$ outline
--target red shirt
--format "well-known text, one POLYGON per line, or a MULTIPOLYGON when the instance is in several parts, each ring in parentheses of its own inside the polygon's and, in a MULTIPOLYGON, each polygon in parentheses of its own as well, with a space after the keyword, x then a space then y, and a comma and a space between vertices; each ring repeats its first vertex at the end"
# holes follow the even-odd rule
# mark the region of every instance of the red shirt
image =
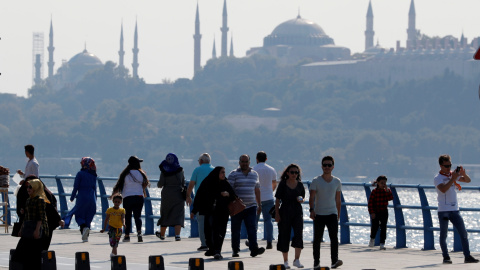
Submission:
POLYGON ((393 195, 390 189, 382 189, 376 188, 372 191, 368 201, 368 209, 370 214, 381 212, 387 211, 388 201, 393 200, 393 195))

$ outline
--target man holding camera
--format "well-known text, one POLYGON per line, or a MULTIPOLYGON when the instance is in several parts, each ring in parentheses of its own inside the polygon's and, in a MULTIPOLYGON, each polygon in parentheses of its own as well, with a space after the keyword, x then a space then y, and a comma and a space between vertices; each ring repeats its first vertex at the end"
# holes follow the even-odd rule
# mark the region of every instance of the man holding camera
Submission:
POLYGON ((434 177, 434 185, 436 186, 438 205, 438 214, 440 229, 440 233, 439 242, 442 250, 443 260, 443 264, 453 264, 449 256, 446 241, 448 230, 448 222, 450 221, 457 230, 460 236, 463 251, 465 258, 464 263, 477 263, 480 261, 470 255, 468 236, 462 216, 460 215, 456 189, 461 190, 461 186, 456 182, 461 182, 468 183, 472 181, 466 173, 464 168, 460 166, 453 171, 450 171, 452 164, 450 155, 441 155, 439 158, 440 172, 434 177))

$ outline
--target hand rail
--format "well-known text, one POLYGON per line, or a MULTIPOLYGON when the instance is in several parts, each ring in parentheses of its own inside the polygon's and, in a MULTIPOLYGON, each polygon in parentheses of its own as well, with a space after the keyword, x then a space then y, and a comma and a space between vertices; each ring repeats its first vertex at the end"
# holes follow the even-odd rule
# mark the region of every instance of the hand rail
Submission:
MULTIPOLYGON (((439 227, 433 227, 433 222, 431 214, 431 210, 437 210, 436 206, 430 206, 425 193, 425 189, 432 190, 436 190, 433 185, 388 184, 393 194, 393 204, 389 205, 388 208, 393 208, 395 217, 395 225, 388 225, 387 228, 396 228, 396 248, 406 248, 406 230, 418 230, 423 231, 424 239, 424 250, 434 250, 434 231, 439 231, 439 227), (398 188, 403 189, 416 189, 418 193, 421 205, 402 205, 397 191, 398 188), (402 209, 420 209, 422 213, 423 222, 422 226, 406 226, 402 209)), ((344 193, 349 191, 342 191, 341 196, 342 205, 339 223, 340 227, 340 244, 350 244, 350 226, 363 227, 369 227, 371 223, 365 223, 349 222, 349 219, 347 206, 362 207, 368 207, 368 203, 351 202, 347 202, 344 197, 344 193)), ((53 194, 57 196, 60 203, 60 215, 63 216, 67 214, 69 210, 67 204, 67 197, 72 195, 64 191, 62 180, 74 179, 73 176, 44 175, 39 178, 46 179, 55 179, 59 191, 53 194)), ((161 198, 151 197, 147 188, 145 202, 145 215, 141 215, 145 220, 145 234, 154 234, 155 225, 154 220, 161 217, 153 214, 152 201, 161 201, 161 198)), ((97 177, 99 194, 97 194, 97 199, 100 198, 101 202, 102 211, 96 215, 102 215, 102 225, 105 220, 105 213, 109 206, 104 181, 117 181, 116 177, 97 177)), ((363 187, 367 201, 371 193, 371 183, 355 183, 343 182, 342 187, 363 187)), ((198 226, 196 218, 190 219, 188 213, 186 219, 191 221, 190 237, 198 237, 198 226)), ((454 251, 462 251, 459 233, 451 227, 450 231, 454 231, 454 251)), ((459 211, 480 212, 480 208, 463 208, 461 207, 459 211)), ((10 219, 11 211, 17 209, 9 207, 7 215, 8 224, 11 225, 10 219)), ((462 187, 463 190, 471 190, 480 191, 480 187, 462 187)), ((467 232, 474 233, 480 233, 480 229, 467 229, 467 232)), ((169 236, 174 236, 174 230, 172 226, 168 231, 169 236)), ((308 189, 312 181, 303 181, 308 189)), ((375 243, 379 244, 379 233, 377 233, 375 243)), ((313 224, 312 220, 305 220, 304 223, 309 224, 313 224)), ((151 183, 155 183, 159 180, 150 180, 151 183)), ((3 198, 4 202, 8 202, 8 198, 3 198)), ((308 205, 308 200, 303 203, 308 205)), ((14 194, 10 190, 8 194, 14 194)))

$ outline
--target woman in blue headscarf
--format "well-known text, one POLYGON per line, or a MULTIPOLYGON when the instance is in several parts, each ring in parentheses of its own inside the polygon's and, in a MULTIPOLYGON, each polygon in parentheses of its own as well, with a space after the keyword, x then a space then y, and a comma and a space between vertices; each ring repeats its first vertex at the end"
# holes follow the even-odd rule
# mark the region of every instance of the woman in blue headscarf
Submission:
POLYGON ((156 233, 157 237, 163 240, 165 239, 165 232, 167 228, 171 226, 175 227, 175 241, 181 241, 180 235, 181 227, 184 227, 185 208, 184 210, 185 203, 185 199, 182 194, 182 192, 185 187, 185 180, 183 168, 180 165, 177 157, 175 154, 169 153, 159 166, 161 172, 160 179, 156 187, 162 188, 161 195, 161 206, 160 211, 161 217, 157 224, 160 226, 160 232, 156 233))
POLYGON ((89 157, 83 157, 81 161, 81 169, 77 174, 75 178, 74 185, 70 199, 71 202, 76 199, 75 205, 64 218, 65 226, 68 227, 71 221, 73 215, 75 215, 75 219, 80 228, 83 242, 88 242, 88 237, 90 229, 90 225, 96 212, 96 178, 97 178, 95 161, 89 157))

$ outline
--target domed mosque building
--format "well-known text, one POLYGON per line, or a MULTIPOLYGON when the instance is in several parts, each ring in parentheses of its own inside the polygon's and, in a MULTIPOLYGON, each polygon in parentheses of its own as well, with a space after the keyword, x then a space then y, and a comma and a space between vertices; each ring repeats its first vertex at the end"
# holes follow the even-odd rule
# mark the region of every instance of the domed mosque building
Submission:
POLYGON ((294 19, 289 20, 280 24, 273 30, 271 34, 265 37, 263 43, 263 47, 252 48, 247 52, 247 56, 258 54, 271 56, 277 58, 280 65, 294 65, 302 61, 314 62, 323 61, 345 60, 350 58, 350 49, 335 45, 334 40, 326 34, 324 30, 317 24, 311 20, 305 19, 299 15, 294 19))

